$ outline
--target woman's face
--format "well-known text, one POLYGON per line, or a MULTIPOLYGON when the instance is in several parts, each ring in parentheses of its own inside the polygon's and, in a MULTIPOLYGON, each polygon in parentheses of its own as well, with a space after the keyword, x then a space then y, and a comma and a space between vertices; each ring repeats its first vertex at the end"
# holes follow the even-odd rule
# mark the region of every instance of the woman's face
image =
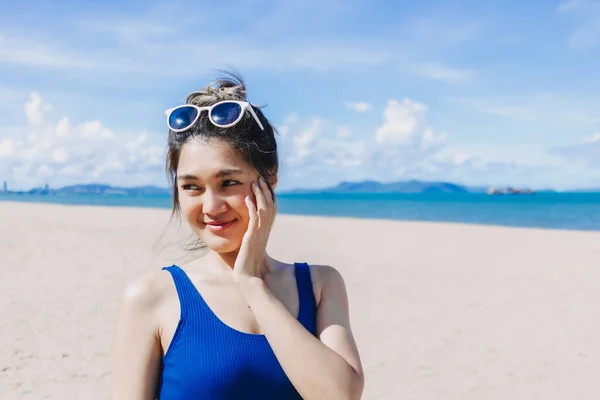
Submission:
POLYGON ((249 195, 255 201, 251 187, 252 183, 258 179, 258 173, 238 155, 232 151, 229 145, 219 140, 204 141, 200 140, 192 140, 182 145, 177 172, 177 185, 181 210, 189 225, 199 238, 211 249, 219 253, 228 253, 238 250, 248 225, 249 215, 244 199, 249 195))

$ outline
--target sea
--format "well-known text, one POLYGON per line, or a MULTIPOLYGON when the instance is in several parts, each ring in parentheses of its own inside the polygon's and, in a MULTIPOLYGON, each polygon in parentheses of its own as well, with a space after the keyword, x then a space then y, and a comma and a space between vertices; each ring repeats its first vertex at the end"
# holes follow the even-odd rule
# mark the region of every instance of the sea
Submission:
MULTIPOLYGON (((351 194, 343 193, 277 194, 278 213, 287 214, 380 219, 407 221, 427 221, 493 225, 503 226, 569 230, 600 231, 600 193, 540 193, 529 195, 489 195, 482 193, 438 194, 393 194, 387 193, 351 194)), ((117 195, 79 195, 57 196, 1 195, 0 206, 7 201, 54 203, 73 205, 89 205, 164 208, 171 208, 171 198, 167 195, 136 197, 117 195)))

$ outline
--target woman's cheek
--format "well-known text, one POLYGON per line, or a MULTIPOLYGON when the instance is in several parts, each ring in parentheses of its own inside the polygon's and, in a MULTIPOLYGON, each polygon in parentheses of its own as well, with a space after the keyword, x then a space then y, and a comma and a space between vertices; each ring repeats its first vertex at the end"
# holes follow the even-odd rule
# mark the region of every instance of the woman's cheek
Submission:
POLYGON ((185 217, 190 224, 196 224, 198 219, 199 211, 200 213, 201 206, 198 201, 194 201, 194 197, 189 196, 180 196, 180 203, 182 211, 185 217))
MULTIPOLYGON (((244 216, 248 216, 249 215, 248 208, 246 204, 245 199, 248 195, 251 195, 251 193, 244 193, 241 195, 236 197, 234 201, 235 201, 235 208, 240 214, 244 216)), ((251 196, 252 201, 254 201, 254 196, 251 196)))

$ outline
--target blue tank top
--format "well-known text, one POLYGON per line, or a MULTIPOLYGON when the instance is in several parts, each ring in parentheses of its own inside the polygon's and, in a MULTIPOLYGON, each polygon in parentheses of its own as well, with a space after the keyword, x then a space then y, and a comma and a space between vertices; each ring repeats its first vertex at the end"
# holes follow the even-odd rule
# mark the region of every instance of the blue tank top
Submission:
MULTIPOLYGON (((286 375, 264 335, 241 332, 225 324, 211 310, 184 271, 177 265, 163 268, 171 273, 179 298, 181 316, 172 341, 163 359, 158 390, 160 400, 185 400, 206 399, 216 400, 243 399, 302 399, 286 375)), ((313 290, 309 266, 305 263, 295 263, 295 273, 299 297, 299 322, 316 337, 316 303, 313 290)))

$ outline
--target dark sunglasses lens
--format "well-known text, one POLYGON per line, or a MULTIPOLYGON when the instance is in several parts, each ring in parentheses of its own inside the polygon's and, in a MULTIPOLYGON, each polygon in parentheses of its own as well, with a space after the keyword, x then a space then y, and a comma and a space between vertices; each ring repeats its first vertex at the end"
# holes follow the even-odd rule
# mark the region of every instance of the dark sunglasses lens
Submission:
POLYGON ((172 112, 169 118, 169 126, 172 130, 176 130, 185 129, 191 126, 198 114, 198 111, 193 107, 182 107, 172 112))
POLYGON ((213 122, 217 125, 223 126, 228 125, 236 121, 240 115, 242 109, 240 105, 236 103, 222 103, 213 108, 211 112, 211 118, 213 122))

